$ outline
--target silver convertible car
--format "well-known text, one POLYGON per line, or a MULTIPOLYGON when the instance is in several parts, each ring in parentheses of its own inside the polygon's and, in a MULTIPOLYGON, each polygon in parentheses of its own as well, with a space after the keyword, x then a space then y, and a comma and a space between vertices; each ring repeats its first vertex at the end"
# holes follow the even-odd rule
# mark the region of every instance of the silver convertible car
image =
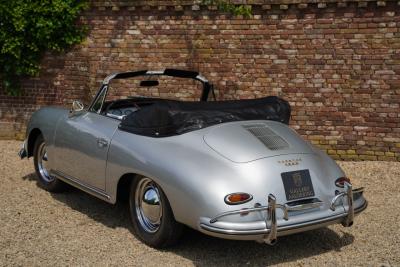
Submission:
POLYGON ((338 223, 347 227, 353 224, 354 216, 368 207, 362 188, 354 189, 349 179, 337 164, 327 155, 304 140, 288 126, 290 115, 290 105, 284 100, 273 96, 249 100, 215 101, 213 85, 197 72, 172 69, 166 69, 161 71, 137 71, 112 74, 105 79, 90 105, 86 109, 80 101, 73 102, 71 110, 58 107, 44 107, 33 114, 27 127, 27 137, 20 152, 20 158, 32 157, 40 186, 51 192, 60 192, 69 184, 110 203, 115 203, 123 194, 129 203, 129 211, 135 235, 146 244, 159 248, 174 244, 179 238, 185 225, 209 235, 226 239, 251 240, 274 244, 279 236, 302 232, 338 223), (121 91, 119 97, 110 99, 110 81, 135 78, 144 87, 157 86, 168 77, 195 79, 202 88, 201 101, 191 102, 125 95, 121 91))

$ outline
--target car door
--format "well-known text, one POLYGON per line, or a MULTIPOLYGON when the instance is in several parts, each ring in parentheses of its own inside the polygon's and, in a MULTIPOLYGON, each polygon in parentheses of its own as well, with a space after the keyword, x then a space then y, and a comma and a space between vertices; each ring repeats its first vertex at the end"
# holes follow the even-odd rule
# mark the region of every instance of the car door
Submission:
POLYGON ((58 122, 55 140, 56 153, 55 170, 68 178, 78 180, 82 185, 95 188, 105 191, 105 172, 107 159, 107 155, 112 137, 118 126, 121 121, 93 112, 87 111, 67 118, 58 122))

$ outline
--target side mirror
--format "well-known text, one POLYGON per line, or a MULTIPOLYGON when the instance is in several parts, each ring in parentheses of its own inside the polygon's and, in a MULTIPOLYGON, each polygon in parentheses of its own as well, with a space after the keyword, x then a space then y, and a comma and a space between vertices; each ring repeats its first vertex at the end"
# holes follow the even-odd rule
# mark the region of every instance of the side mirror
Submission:
POLYGON ((84 105, 79 101, 73 101, 72 106, 72 108, 70 110, 70 116, 76 115, 78 113, 83 110, 84 110, 84 105))

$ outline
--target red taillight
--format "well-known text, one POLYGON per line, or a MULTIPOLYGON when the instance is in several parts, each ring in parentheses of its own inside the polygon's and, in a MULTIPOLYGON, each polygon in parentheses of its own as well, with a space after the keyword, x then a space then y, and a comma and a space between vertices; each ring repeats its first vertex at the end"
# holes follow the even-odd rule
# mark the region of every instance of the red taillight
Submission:
POLYGON ((342 177, 338 178, 335 182, 335 185, 338 187, 342 188, 344 187, 344 183, 346 182, 350 184, 351 184, 350 179, 346 177, 342 177))
POLYGON ((224 200, 225 202, 226 203, 230 205, 235 205, 245 203, 251 200, 252 200, 253 197, 249 194, 245 193, 233 193, 228 195, 227 195, 224 200))

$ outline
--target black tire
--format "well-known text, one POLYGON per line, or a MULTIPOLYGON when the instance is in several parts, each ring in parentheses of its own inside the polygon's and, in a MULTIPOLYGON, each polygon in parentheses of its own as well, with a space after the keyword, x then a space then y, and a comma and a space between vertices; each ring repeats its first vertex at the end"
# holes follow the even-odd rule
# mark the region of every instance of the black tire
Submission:
POLYGON ((155 182, 151 181, 158 191, 160 200, 160 205, 162 208, 162 213, 158 227, 154 232, 148 232, 140 221, 136 207, 136 203, 138 198, 137 194, 139 194, 137 189, 144 179, 150 180, 149 178, 143 177, 139 177, 131 182, 129 197, 129 207, 130 217, 132 222, 134 235, 143 242, 149 246, 156 248, 164 248, 169 247, 177 243, 183 232, 184 226, 176 221, 168 200, 161 188, 155 182))
MULTIPOLYGON (((41 155, 39 155, 44 146, 45 148, 45 141, 42 135, 40 134, 36 139, 35 141, 33 153, 34 159, 34 165, 38 180, 38 182, 39 186, 48 191, 51 192, 57 193, 58 192, 63 192, 66 188, 66 184, 60 180, 52 176, 44 174, 47 172, 43 172, 43 168, 40 167, 41 161, 40 159, 41 155)), ((43 161, 43 157, 42 155, 42 159, 43 161)))

